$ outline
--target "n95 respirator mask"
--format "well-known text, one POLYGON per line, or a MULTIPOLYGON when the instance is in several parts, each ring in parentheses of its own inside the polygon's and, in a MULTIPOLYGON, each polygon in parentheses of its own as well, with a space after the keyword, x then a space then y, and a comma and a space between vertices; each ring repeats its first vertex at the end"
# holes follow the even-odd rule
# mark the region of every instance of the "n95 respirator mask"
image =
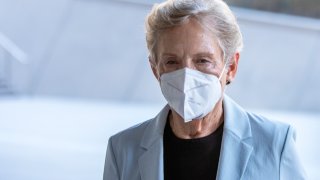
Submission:
POLYGON ((188 68, 181 69, 171 72, 162 74, 160 77, 160 82, 161 90, 170 107, 176 112, 183 118, 186 123, 193 120, 202 118, 212 111, 216 104, 222 96, 222 92, 221 88, 220 79, 225 68, 225 66, 219 78, 213 75, 209 74, 203 73, 199 71, 188 68))

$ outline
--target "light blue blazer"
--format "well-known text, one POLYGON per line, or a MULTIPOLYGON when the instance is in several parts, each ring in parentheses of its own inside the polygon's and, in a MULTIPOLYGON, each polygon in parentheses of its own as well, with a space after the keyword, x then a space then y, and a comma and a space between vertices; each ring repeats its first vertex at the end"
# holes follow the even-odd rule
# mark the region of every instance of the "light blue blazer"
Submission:
MULTIPOLYGON (((293 129, 288 125, 283 123, 270 121, 260 116, 246 112, 232 100, 228 96, 224 96, 223 104, 224 108, 224 126, 222 143, 217 175, 217 180, 279 180, 295 180, 306 179, 304 171, 299 161, 295 147, 295 134, 293 129)), ((119 133, 113 136, 109 139, 104 170, 104 180, 164 180, 163 153, 163 133, 170 107, 167 105, 156 117, 141 124, 130 128, 119 133)))

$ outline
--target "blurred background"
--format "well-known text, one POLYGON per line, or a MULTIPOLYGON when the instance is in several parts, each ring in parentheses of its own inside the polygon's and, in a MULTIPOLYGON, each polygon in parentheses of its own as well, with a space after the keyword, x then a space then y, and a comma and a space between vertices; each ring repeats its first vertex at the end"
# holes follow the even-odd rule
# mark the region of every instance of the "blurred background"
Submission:
MULTIPOLYGON (((155 0, 5 0, 0 0, 0 180, 73 180, 102 179, 105 153, 109 136, 119 131, 155 116, 165 104, 158 84, 151 71, 148 63, 144 32, 144 19, 154 3, 162 2, 155 0)), ((297 145, 310 180, 320 179, 320 141, 320 94, 320 0, 227 0, 237 17, 244 37, 244 50, 241 56, 237 79, 227 88, 227 94, 245 108, 276 120, 288 122, 298 130, 297 145)))

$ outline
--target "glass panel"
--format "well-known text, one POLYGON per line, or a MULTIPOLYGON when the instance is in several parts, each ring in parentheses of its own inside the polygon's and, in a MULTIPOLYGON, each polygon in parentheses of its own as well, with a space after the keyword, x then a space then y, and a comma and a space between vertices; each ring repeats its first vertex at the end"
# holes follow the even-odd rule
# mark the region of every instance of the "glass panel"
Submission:
POLYGON ((276 12, 289 14, 302 16, 306 16, 316 18, 320 18, 320 1, 318 0, 269 0, 265 1, 259 0, 224 0, 230 5, 261 10, 276 12))

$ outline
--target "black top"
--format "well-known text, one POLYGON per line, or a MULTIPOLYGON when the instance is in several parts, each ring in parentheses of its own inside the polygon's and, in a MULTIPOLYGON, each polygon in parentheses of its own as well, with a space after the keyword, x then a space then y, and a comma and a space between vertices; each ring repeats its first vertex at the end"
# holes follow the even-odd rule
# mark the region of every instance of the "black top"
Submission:
POLYGON ((170 126, 169 120, 168 119, 165 127, 163 139, 164 149, 164 179, 167 180, 215 180, 217 172, 223 131, 223 124, 214 132, 206 137, 193 139, 181 139, 175 136, 170 126))

